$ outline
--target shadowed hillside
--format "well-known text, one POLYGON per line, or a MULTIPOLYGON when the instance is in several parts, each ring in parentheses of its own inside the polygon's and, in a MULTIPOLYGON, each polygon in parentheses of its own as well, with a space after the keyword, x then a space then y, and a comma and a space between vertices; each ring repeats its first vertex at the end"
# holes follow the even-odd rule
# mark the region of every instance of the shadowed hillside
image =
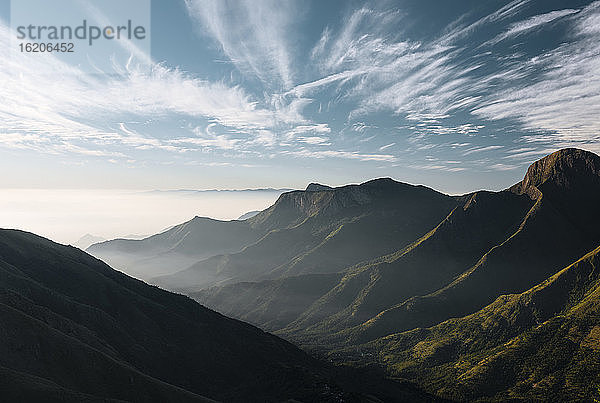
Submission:
MULTIPOLYGON (((194 292, 192 296, 210 306, 264 327, 316 350, 324 350, 323 346, 358 344, 397 332, 436 324, 449 318, 469 314, 490 303, 501 294, 521 292, 550 276, 600 243, 599 223, 600 219, 600 194, 599 157, 591 153, 574 149, 564 149, 532 164, 522 182, 503 192, 478 192, 452 199, 457 206, 420 236, 387 254, 339 267, 335 263, 353 254, 347 251, 351 245, 360 250, 361 242, 352 242, 340 236, 348 249, 342 252, 329 249, 324 258, 312 260, 317 255, 318 247, 269 272, 275 280, 261 280, 262 275, 249 276, 243 283, 236 283, 235 277, 226 282, 234 284, 194 292), (333 273, 328 277, 319 279, 290 270, 299 262, 306 267, 310 260, 311 273, 333 273)), ((240 253, 240 272, 246 267, 253 274, 255 261, 247 248, 240 253)), ((221 269, 219 257, 203 262, 207 271, 214 265, 221 269)), ((314 204, 323 200, 312 198, 312 204, 300 203, 304 208, 320 211, 314 204)), ((261 254, 260 267, 270 264, 271 254, 261 254)), ((374 233, 369 236, 370 241, 376 242, 386 236, 374 233)), ((329 191, 315 191, 315 196, 329 191)))
POLYGON ((520 292, 553 274, 600 243, 600 234, 597 228, 600 221, 600 169, 600 158, 594 154, 578 150, 569 149, 557 152, 533 164, 522 182, 511 189, 515 193, 533 195, 535 203, 525 216, 516 231, 485 253, 478 262, 446 286, 430 294, 411 298, 382 312, 359 328, 351 331, 353 338, 364 341, 396 331, 432 325, 448 318, 468 314, 490 302, 502 293, 520 292))
POLYGON ((238 253, 211 257, 173 275, 156 278, 152 281, 167 288, 190 292, 210 286, 243 281, 251 281, 317 273, 335 273, 350 265, 388 253, 404 246, 425 233, 448 214, 457 204, 455 199, 422 186, 414 186, 397 182, 390 179, 378 179, 359 185, 351 185, 333 189, 298 191, 283 194, 273 206, 247 221, 253 228, 271 229, 263 238, 238 253))

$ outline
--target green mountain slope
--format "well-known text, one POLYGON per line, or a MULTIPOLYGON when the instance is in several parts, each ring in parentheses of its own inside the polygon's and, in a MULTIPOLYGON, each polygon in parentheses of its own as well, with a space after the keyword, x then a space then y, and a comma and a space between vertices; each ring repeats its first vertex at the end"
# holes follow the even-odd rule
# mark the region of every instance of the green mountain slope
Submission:
POLYGON ((136 401, 202 401, 204 396, 218 400, 239 401, 277 401, 293 398, 301 400, 336 400, 345 394, 330 381, 330 374, 321 364, 287 342, 247 324, 224 317, 201 306, 189 298, 164 291, 124 275, 76 248, 59 245, 29 233, 11 230, 0 230, 0 370, 4 375, 0 381, 0 391, 6 396, 49 396, 71 401, 109 399, 136 401))
POLYGON ((186 270, 155 280, 164 286, 184 291, 203 303, 228 314, 257 324, 338 362, 381 365, 394 377, 417 380, 430 391, 448 399, 505 401, 510 400, 589 400, 598 396, 598 312, 600 293, 597 268, 599 249, 577 260, 600 244, 600 156, 577 149, 563 149, 531 164, 522 181, 502 192, 480 192, 451 198, 427 188, 380 180, 333 189, 315 185, 303 192, 291 192, 282 196, 275 205, 247 221, 251 226, 265 230, 264 236, 235 253, 217 255, 201 261, 186 270))
POLYGON ((400 304, 387 309, 359 327, 350 331, 352 339, 361 342, 395 332, 418 327, 430 326, 451 317, 460 316, 473 312, 491 302, 500 294, 520 292, 551 275, 600 243, 600 234, 597 228, 600 221, 600 212, 597 207, 600 203, 600 156, 579 150, 567 149, 553 154, 533 164, 522 183, 511 189, 520 193, 526 193, 536 198, 536 202, 527 214, 517 230, 505 240, 493 247, 473 266, 449 284, 430 294, 413 297, 400 304), (539 177, 540 171, 549 173, 539 177))
POLYGON ((524 293, 501 296, 485 308, 466 317, 451 319, 430 328, 420 328, 378 339, 360 347, 342 350, 332 354, 341 360, 363 362, 376 362, 386 367, 393 375, 420 380, 426 388, 447 398, 458 400, 473 400, 478 399, 498 401, 516 400, 571 401, 591 401, 600 397, 600 246, 582 258, 524 293))
MULTIPOLYGON (((501 294, 521 292, 541 281, 600 243, 600 157, 578 149, 565 149, 544 158, 531 165, 522 182, 503 192, 481 192, 453 198, 458 206, 421 236, 399 242, 393 252, 375 257, 361 251, 361 246, 379 242, 390 232, 389 245, 393 245, 397 224, 391 228, 382 223, 393 203, 379 203, 381 223, 374 225, 376 214, 362 216, 344 224, 317 247, 311 248, 264 274, 272 256, 288 253, 274 248, 272 253, 263 252, 259 242, 238 254, 208 260, 185 272, 189 285, 202 273, 210 272, 211 267, 225 276, 210 278, 219 286, 194 292, 193 297, 214 308, 272 330, 307 347, 322 351, 332 346, 363 343, 396 332, 430 326, 450 318, 469 314, 488 304, 501 294), (330 281, 309 283, 311 277, 302 277, 306 273, 335 273, 341 279, 328 289, 330 281), (292 289, 282 285, 289 276, 305 281, 304 287, 292 289), (302 301, 281 315, 277 311, 277 305, 286 301, 302 301), (243 284, 235 284, 240 279, 226 270, 234 266, 238 272, 248 269, 243 284), (359 241, 350 237, 354 234, 368 235, 359 241), (269 276, 276 276, 273 281, 263 279, 269 276), (363 229, 374 228, 372 234, 363 229)), ((328 192, 315 191, 310 203, 299 203, 313 214, 303 224, 318 222, 319 213, 329 203, 328 192)), ((276 231, 270 234, 274 241, 290 240, 289 245, 306 245, 309 233, 314 236, 312 224, 311 231, 300 225, 287 229, 296 233, 296 238, 287 238, 276 231)), ((280 243, 279 249, 291 250, 285 244, 280 243)))
POLYGON ((349 270, 339 284, 317 302, 283 332, 291 334, 295 332, 325 334, 363 323, 386 308, 402 302, 418 293, 430 292, 442 287, 464 271, 464 268, 475 263, 479 256, 510 233, 531 204, 530 199, 507 192, 498 193, 478 192, 467 199, 466 204, 453 210, 438 226, 406 248, 365 265, 360 265, 349 270))

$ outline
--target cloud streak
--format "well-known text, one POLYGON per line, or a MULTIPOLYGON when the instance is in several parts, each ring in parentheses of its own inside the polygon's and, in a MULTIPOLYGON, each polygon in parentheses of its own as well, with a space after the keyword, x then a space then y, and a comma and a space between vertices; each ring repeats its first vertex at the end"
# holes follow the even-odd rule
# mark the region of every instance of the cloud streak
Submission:
POLYGON ((200 23, 205 31, 217 41, 224 53, 242 72, 251 73, 265 83, 276 88, 287 89, 293 85, 294 75, 291 65, 290 44, 286 41, 288 30, 294 23, 296 4, 291 1, 257 0, 228 1, 224 0, 185 0, 187 8, 190 15, 200 23))
POLYGON ((580 11, 579 9, 565 9, 563 10, 559 10, 539 15, 534 16, 528 19, 511 25, 506 31, 492 39, 488 44, 494 44, 506 39, 522 35, 526 33, 539 28, 560 18, 574 14, 580 11))
POLYGON ((577 14, 574 27, 576 34, 575 39, 541 55, 528 60, 524 67, 515 67, 513 72, 523 71, 525 77, 530 79, 491 94, 488 98, 473 110, 474 114, 492 120, 515 118, 522 123, 525 129, 542 131, 548 135, 538 137, 540 141, 555 140, 564 145, 579 144, 591 146, 596 150, 600 150, 598 143, 600 130, 600 88, 600 44, 595 33, 600 31, 600 2, 595 2, 577 14))
MULTIPOLYGON (((233 155, 275 156, 362 161, 391 166, 410 148, 417 155, 442 149, 443 142, 465 145, 448 147, 461 157, 476 158, 478 153, 506 154, 511 149, 502 138, 508 131, 517 137, 523 158, 550 147, 575 145, 598 150, 600 142, 600 23, 600 1, 578 9, 548 10, 527 0, 517 0, 479 15, 471 10, 433 34, 417 36, 405 30, 413 18, 397 8, 380 9, 370 2, 348 11, 327 27, 319 26, 320 35, 300 51, 297 27, 301 21, 298 3, 266 1, 185 0, 187 13, 207 37, 211 38, 230 65, 243 74, 239 80, 209 81, 172 65, 151 63, 149 72, 134 65, 114 65, 114 71, 98 76, 87 75, 51 56, 17 55, 0 65, 0 147, 54 154, 75 154, 121 161, 138 160, 131 154, 160 151, 202 167, 211 162, 193 160, 201 153, 218 152, 220 156, 233 155), (558 28, 566 34, 537 42, 527 43, 530 34, 558 28)), ((502 164, 492 169, 513 170, 515 164, 502 164)), ((0 35, 9 36, 8 28, 0 23, 0 35)), ((7 55, 11 50, 0 42, 0 52, 7 55)), ((445 170, 457 170, 457 166, 444 166, 445 170)), ((220 161, 217 166, 232 166, 220 161)))

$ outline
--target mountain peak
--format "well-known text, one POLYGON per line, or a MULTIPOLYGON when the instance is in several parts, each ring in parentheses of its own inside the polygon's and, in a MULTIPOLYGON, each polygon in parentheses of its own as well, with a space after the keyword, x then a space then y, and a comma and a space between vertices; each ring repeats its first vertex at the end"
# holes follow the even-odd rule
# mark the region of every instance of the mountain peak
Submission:
POLYGON ((310 192, 321 191, 332 190, 333 188, 329 186, 317 183, 310 183, 307 187, 305 191, 310 192))
POLYGON ((600 157, 592 152, 574 148, 566 148, 555 152, 531 164, 522 182, 511 188, 518 193, 530 193, 549 183, 562 188, 571 188, 574 182, 583 177, 595 177, 600 179, 600 157))
POLYGON ((367 181, 362 184, 363 185, 374 187, 381 187, 396 186, 402 183, 398 182, 391 178, 387 177, 381 177, 383 178, 378 178, 367 181))

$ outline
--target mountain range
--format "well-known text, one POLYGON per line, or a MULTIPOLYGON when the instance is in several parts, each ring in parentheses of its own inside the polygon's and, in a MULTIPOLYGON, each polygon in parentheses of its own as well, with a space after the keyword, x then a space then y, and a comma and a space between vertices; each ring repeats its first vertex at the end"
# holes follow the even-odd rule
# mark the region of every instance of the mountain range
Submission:
POLYGON ((305 191, 284 192, 273 206, 246 220, 227 222, 198 218, 143 241, 111 241, 91 246, 89 251, 100 258, 120 254, 124 270, 143 271, 144 278, 162 287, 187 294, 206 306, 263 328, 337 362, 358 366, 376 365, 390 376, 415 380, 428 391, 445 398, 464 400, 546 399, 558 393, 564 398, 590 400, 597 397, 598 371, 592 359, 598 346, 598 318, 595 308, 597 248, 600 242, 600 157, 584 150, 562 149, 531 164, 522 181, 500 192, 479 191, 459 196, 446 195, 426 187, 409 185, 385 178, 336 188, 312 183, 305 191), (151 261, 158 266, 171 257, 188 257, 164 270, 147 270, 137 262, 151 261), (535 363, 544 363, 544 368, 536 368, 535 363))

